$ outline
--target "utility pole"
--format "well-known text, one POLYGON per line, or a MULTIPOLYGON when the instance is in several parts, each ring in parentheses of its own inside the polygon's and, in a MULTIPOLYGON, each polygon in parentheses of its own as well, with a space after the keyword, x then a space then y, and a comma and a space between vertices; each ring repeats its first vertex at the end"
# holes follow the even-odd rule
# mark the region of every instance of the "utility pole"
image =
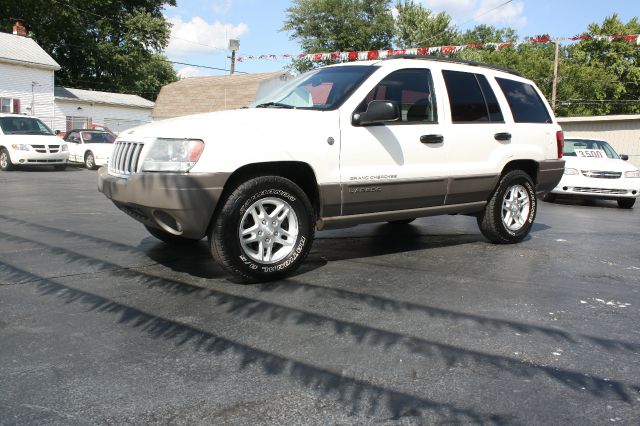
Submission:
POLYGON ((231 52, 230 75, 233 75, 235 71, 236 53, 237 50, 239 50, 240 44, 238 39, 230 39, 229 42, 229 48, 231 52))
POLYGON ((552 105, 552 109, 555 114, 556 108, 557 84, 558 73, 559 55, 559 41, 555 41, 555 54, 554 59, 553 78, 552 95, 552 99, 551 103, 552 105))

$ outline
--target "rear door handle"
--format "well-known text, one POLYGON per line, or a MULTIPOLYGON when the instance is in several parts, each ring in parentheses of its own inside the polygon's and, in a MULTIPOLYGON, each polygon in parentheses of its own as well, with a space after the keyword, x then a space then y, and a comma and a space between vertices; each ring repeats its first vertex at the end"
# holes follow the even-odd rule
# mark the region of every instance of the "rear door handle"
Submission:
POLYGON ((507 132, 504 132, 500 133, 496 133, 494 136, 494 138, 498 141, 510 141, 512 136, 511 135, 511 134, 507 132))
POLYGON ((420 142, 424 144, 436 144, 443 143, 444 139, 445 138, 441 135, 435 134, 432 134, 428 135, 424 135, 420 136, 420 142))

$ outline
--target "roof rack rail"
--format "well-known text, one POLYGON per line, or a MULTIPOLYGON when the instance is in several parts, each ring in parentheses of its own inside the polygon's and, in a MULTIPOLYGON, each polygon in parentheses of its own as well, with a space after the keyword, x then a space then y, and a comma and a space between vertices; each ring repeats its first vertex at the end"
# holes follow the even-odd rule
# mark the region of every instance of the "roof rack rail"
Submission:
POLYGON ((430 55, 420 55, 402 54, 397 55, 391 55, 381 60, 400 59, 410 59, 429 60, 433 61, 455 63, 487 68, 490 69, 501 71, 515 75, 520 76, 522 75, 515 70, 503 67, 472 61, 461 59, 430 55))

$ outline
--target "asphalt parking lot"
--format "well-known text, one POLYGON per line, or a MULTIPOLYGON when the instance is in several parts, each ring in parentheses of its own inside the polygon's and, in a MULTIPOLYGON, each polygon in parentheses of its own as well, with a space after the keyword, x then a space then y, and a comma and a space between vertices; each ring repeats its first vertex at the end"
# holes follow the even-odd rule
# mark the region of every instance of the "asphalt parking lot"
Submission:
POLYGON ((493 246, 483 239, 471 217, 451 216, 421 219, 408 226, 372 225, 319 233, 305 267, 290 279, 262 285, 235 285, 210 258, 206 242, 177 251, 150 237, 141 225, 124 215, 96 190, 96 172, 72 167, 64 172, 33 170, 0 173, 0 424, 437 424, 441 423, 526 424, 638 424, 640 415, 640 208, 619 210, 614 202, 541 204, 533 234, 523 243, 511 246, 493 246))

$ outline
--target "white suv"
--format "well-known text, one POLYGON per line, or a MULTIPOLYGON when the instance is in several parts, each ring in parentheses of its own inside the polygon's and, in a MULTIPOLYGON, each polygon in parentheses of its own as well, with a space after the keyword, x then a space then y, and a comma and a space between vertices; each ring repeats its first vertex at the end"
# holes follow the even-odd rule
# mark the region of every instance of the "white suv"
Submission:
POLYGON ((53 166, 57 170, 65 170, 69 156, 67 144, 57 136, 40 120, 34 117, 14 114, 0 114, 0 169, 7 172, 18 166, 24 165, 29 166, 53 166))
POLYGON ((445 214, 476 215, 481 232, 493 243, 515 243, 525 238, 534 222, 537 206, 536 193, 545 193, 555 187, 563 173, 562 132, 543 96, 533 83, 511 71, 479 64, 441 58, 402 58, 326 66, 301 75, 250 108, 184 117, 147 124, 119 135, 108 167, 99 171, 99 189, 122 210, 145 225, 151 234, 167 243, 184 243, 208 236, 213 257, 228 271, 242 281, 263 281, 283 276, 299 266, 310 250, 315 230, 343 227, 369 222, 407 223, 417 217, 445 214))

